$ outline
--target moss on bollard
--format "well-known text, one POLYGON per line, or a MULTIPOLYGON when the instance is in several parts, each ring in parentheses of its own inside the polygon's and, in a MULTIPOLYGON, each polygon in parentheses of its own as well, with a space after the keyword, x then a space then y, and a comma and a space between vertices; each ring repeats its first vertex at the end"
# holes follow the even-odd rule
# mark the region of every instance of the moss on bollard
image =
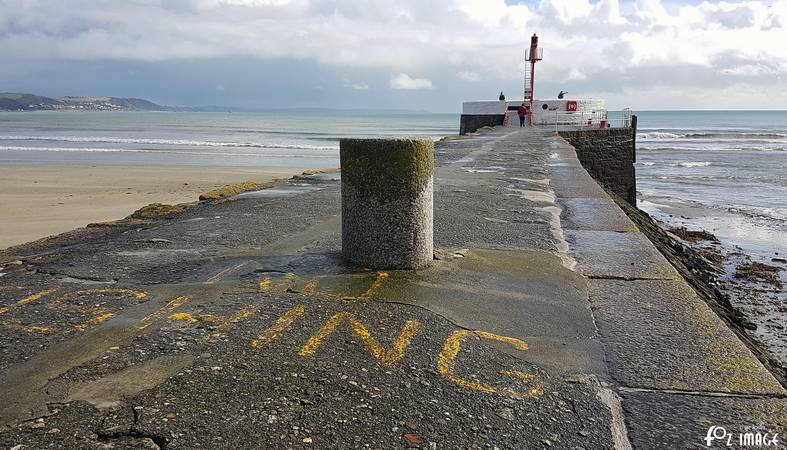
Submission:
POLYGON ((426 187, 434 172, 435 165, 434 144, 432 140, 421 138, 366 138, 362 139, 340 139, 340 149, 342 181, 350 184, 363 195, 372 196, 382 203, 386 203, 388 199, 406 197, 413 198, 426 187))
POLYGON ((435 166, 434 144, 431 139, 415 138, 370 138, 366 139, 341 139, 340 144, 342 183, 342 252, 346 261, 372 269, 417 269, 429 265, 433 258, 433 177, 435 166))

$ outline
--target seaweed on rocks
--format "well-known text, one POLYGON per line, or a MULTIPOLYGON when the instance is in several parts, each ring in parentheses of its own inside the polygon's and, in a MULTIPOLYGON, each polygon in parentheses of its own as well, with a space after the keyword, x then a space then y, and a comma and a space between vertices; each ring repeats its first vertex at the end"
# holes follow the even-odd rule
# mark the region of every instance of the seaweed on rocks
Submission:
POLYGON ((689 230, 685 227, 679 227, 677 228, 670 228, 669 232, 682 239, 689 242, 708 241, 718 242, 718 238, 713 234, 707 231, 703 230, 689 230))
POLYGON ((779 289, 783 287, 779 276, 779 272, 783 271, 783 268, 772 266, 766 264, 755 262, 750 263, 740 264, 735 267, 736 269, 735 278, 756 282, 761 282, 773 285, 779 289))

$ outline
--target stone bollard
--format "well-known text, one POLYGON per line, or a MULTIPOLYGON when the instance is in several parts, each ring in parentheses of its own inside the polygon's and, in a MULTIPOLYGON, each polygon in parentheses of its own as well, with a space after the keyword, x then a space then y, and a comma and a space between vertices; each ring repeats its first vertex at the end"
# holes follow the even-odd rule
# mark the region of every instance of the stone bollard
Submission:
POLYGON ((427 138, 382 138, 340 139, 342 207, 342 253, 345 261, 371 269, 418 269, 428 266, 433 261, 433 177, 435 165, 434 142, 427 138))

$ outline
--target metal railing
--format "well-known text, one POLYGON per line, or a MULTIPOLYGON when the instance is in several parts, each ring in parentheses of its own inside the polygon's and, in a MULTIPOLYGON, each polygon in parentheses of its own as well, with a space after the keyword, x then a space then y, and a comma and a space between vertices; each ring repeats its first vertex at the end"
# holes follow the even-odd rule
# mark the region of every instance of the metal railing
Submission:
POLYGON ((604 110, 587 112, 571 112, 551 111, 540 114, 539 121, 534 125, 554 127, 555 131, 577 129, 600 128, 627 128, 631 127, 632 115, 632 111, 628 108, 621 111, 616 111, 612 112, 604 110))

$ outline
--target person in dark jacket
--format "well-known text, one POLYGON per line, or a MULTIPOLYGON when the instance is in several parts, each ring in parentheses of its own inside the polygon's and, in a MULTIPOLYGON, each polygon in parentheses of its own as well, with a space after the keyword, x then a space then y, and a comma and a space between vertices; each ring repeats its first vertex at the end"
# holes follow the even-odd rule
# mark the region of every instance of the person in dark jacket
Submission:
POLYGON ((520 127, 524 127, 525 125, 525 120, 527 116, 528 112, 528 107, 523 103, 518 109, 518 114, 520 121, 520 127))
POLYGON ((563 99, 564 97, 568 92, 563 92, 565 91, 561 90, 558 95, 558 99, 563 99))
POLYGON ((505 101, 505 97, 502 91, 501 91, 499 96, 499 100, 501 101, 505 101))

